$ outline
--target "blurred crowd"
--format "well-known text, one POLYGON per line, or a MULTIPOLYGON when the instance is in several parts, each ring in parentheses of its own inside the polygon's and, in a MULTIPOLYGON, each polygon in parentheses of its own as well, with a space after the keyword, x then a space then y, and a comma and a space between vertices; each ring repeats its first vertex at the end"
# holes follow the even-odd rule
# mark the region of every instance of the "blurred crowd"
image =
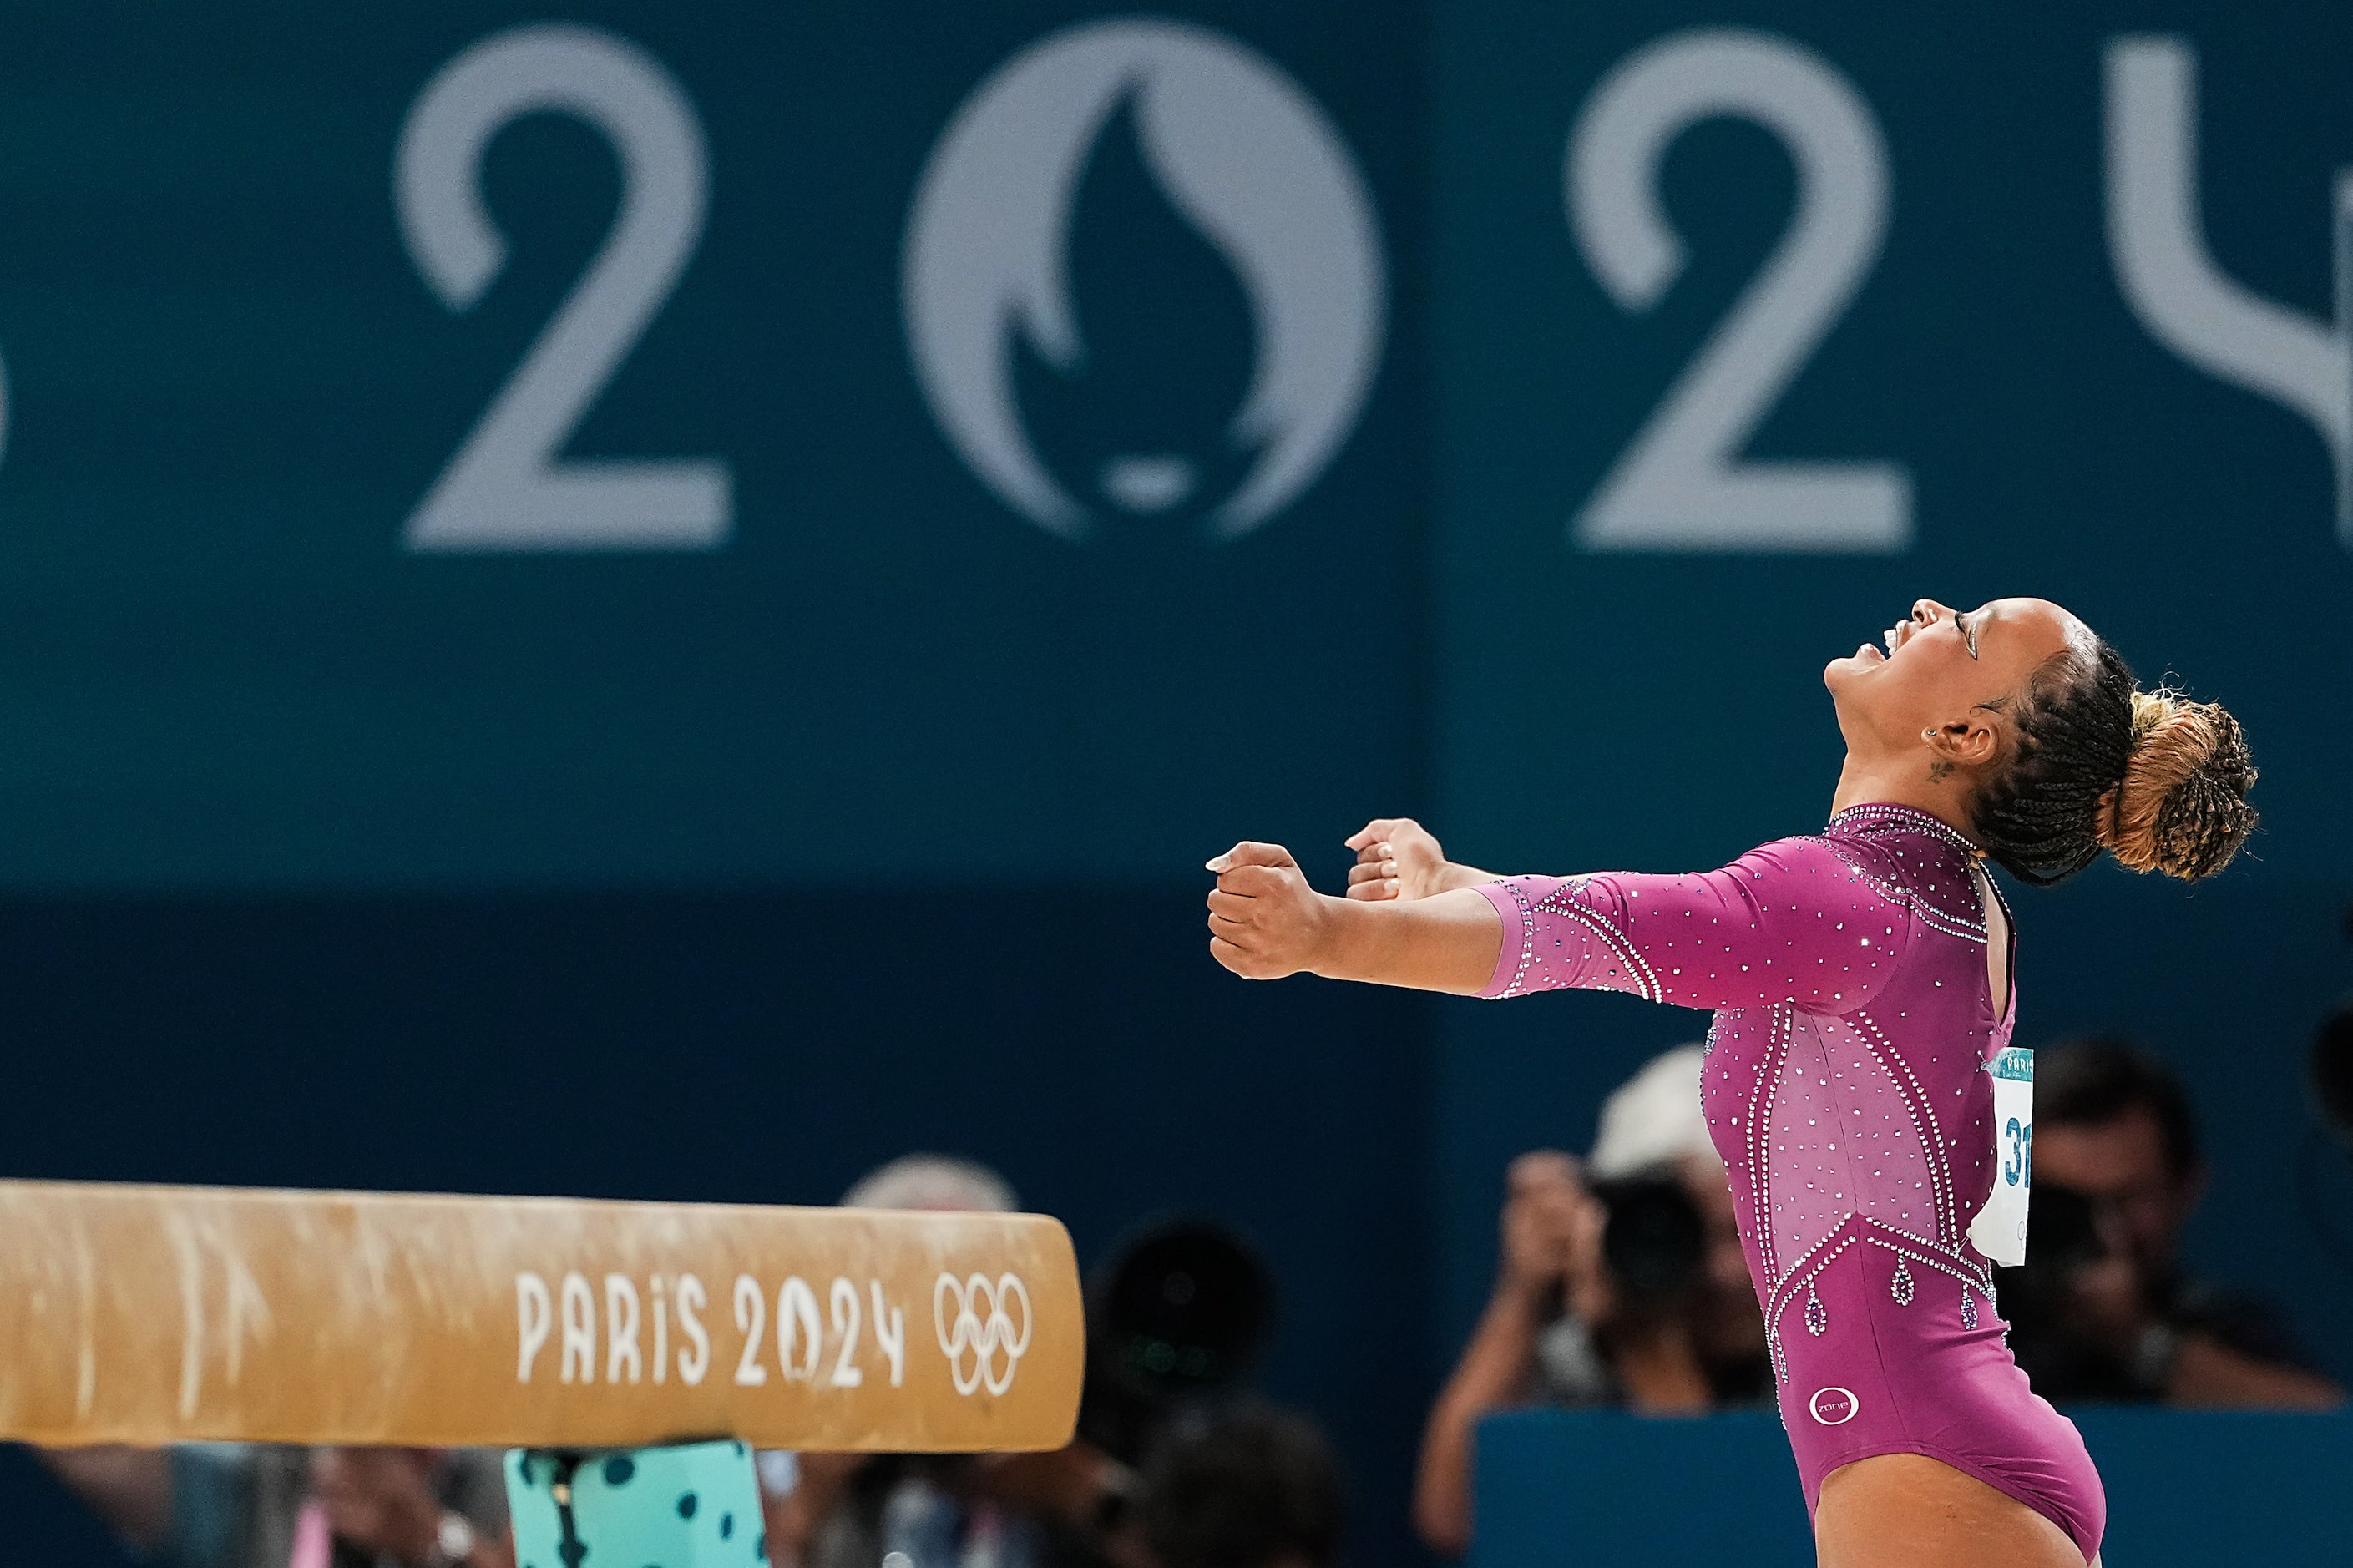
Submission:
POLYGON ((2345 1392, 2317 1370, 2276 1302, 2200 1275, 2184 1258, 2180 1242, 2209 1181, 2189 1097, 2179 1078, 2157 1058, 2117 1039, 2080 1040, 2038 1054, 2032 1198, 2027 1264, 2003 1278, 2001 1301, 2017 1356, 2038 1391, 2056 1402, 2137 1401, 2192 1407, 2327 1408, 2342 1403, 2345 1392))
MULTIPOLYGON (((1273 1280, 1247 1243, 1211 1224, 1179 1221, 1133 1235, 1089 1280, 1089 1365, 1077 1440, 1055 1453, 966 1456, 762 1453, 756 1457, 768 1560, 785 1568, 1333 1568, 1341 1554, 1344 1487, 1331 1451, 1311 1419, 1253 1394, 1250 1375, 1273 1320, 1273 1280)), ((1727 1184, 1700 1110, 1701 1047, 1688 1045, 1656 1057, 1606 1100, 1589 1152, 1531 1151, 1508 1167, 1493 1294, 1429 1415, 1410 1507, 1416 1531, 1441 1556, 1470 1549, 1476 1431, 1490 1414, 1521 1405, 1608 1406, 1664 1415, 1771 1405, 1773 1379, 1727 1184)), ((2276 1304, 2195 1270, 2181 1246, 2209 1178, 2189 1094, 2160 1059, 2123 1040, 2073 1041, 2038 1053, 2029 1262, 1999 1280, 2012 1346, 2037 1391, 2056 1402, 2129 1401, 2191 1407, 2330 1408, 2346 1395, 2305 1352, 2276 1304)), ((197 1446, 50 1451, 44 1459, 135 1552, 167 1568, 515 1568, 498 1456, 490 1452, 197 1446)), ((874 1171, 842 1199, 854 1208, 1011 1213, 1016 1194, 996 1173, 964 1160, 919 1153, 874 1171)))
MULTIPOLYGON (((1338 1556, 1342 1503, 1338 1468, 1310 1420, 1247 1394, 1247 1377, 1272 1318, 1272 1280, 1244 1243, 1212 1225, 1158 1226, 1130 1238, 1091 1281, 1089 1367, 1077 1440, 1056 1453, 955 1456, 766 1453, 759 1459, 772 1561, 796 1568, 1330 1568, 1338 1556)), ((943 1212, 1013 1212, 1016 1197, 1002 1178, 976 1164, 934 1156, 913 1156, 871 1173, 844 1197, 847 1206, 943 1212)))

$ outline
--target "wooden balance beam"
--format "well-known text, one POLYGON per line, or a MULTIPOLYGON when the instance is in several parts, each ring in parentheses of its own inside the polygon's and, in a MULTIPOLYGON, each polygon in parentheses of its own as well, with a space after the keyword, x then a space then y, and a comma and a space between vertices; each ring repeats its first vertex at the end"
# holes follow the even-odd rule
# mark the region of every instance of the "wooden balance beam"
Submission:
POLYGON ((0 1436, 55 1446, 222 1440, 613 1450, 721 1436, 791 1449, 935 1452, 1056 1449, 1071 1440, 1082 1374, 1083 1314, 1072 1249, 1061 1224, 1044 1216, 0 1182, 0 1436))

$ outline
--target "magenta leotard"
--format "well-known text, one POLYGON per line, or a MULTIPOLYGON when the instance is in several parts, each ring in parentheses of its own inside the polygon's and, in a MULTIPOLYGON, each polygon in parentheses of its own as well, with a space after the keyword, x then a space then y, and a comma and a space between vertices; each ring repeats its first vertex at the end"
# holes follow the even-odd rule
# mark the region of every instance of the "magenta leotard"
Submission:
POLYGON ((1830 1472, 1855 1459, 1893 1452, 1926 1455, 1981 1479, 2051 1519, 2092 1559, 2105 1522, 2103 1489, 2076 1428, 2028 1387, 1994 1312, 1989 1266, 1964 1234, 1995 1179, 1989 1062, 2010 1037, 2011 1019, 1997 1019, 1988 981, 1987 925, 1964 837, 1912 808, 1875 805, 1841 811, 1821 835, 1767 843, 1717 871, 1678 876, 1519 877, 1481 888, 1504 919, 1504 949, 1485 995, 1503 998, 1558 987, 1609 988, 1677 1005, 1715 1008, 1703 1081, 1703 1106, 1726 1171, 1768 1336, 1779 1404, 1810 1511, 1830 1472))

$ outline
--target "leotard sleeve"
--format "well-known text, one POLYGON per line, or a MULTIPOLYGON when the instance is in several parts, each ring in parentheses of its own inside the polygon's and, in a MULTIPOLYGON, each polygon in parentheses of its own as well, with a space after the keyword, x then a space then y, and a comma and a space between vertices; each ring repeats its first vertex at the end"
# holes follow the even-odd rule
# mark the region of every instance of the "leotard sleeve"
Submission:
POLYGON ((1866 865, 1818 838, 1790 838, 1766 844, 1717 870, 1673 876, 1608 872, 1573 878, 1521 876, 1480 886, 1503 920, 1504 940, 1496 970, 1482 994, 1492 1000, 1558 988, 1611 989, 1676 1005, 1712 1008, 1786 1003, 1810 1013, 1841 1015, 1865 1004, 1894 972, 1910 931, 1909 907, 1889 868, 1866 865))

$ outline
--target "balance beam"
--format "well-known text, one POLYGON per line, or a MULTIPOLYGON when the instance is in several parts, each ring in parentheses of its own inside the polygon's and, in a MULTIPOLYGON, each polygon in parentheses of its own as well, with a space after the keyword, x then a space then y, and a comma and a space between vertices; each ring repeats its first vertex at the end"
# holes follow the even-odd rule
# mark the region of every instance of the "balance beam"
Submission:
POLYGON ((1083 1314, 1071 1244, 1060 1222, 1042 1216, 12 1182, 0 1182, 0 1436, 53 1446, 200 1440, 612 1449, 723 1436, 794 1449, 937 1452, 1055 1449, 1071 1437, 1082 1373, 1083 1314))

